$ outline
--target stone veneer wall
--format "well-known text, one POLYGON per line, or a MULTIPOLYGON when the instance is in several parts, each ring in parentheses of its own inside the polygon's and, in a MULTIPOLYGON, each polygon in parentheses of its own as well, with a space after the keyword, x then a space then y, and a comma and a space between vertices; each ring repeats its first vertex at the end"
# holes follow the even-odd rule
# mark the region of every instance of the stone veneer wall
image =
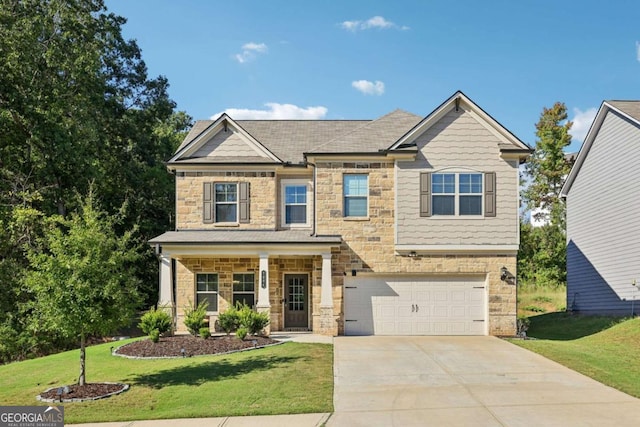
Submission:
POLYGON ((176 189, 177 229, 222 229, 230 226, 219 226, 214 223, 208 224, 203 223, 203 190, 205 182, 250 182, 250 223, 233 225, 231 229, 276 229, 276 202, 277 196, 275 176, 274 172, 179 172, 176 176, 176 189))
POLYGON ((394 255, 394 211, 395 205, 394 166, 391 162, 367 163, 317 162, 317 183, 318 205, 324 208, 318 209, 317 234, 341 234, 344 242, 340 250, 334 253, 332 266, 334 307, 334 314, 338 320, 338 334, 344 334, 342 293, 345 274, 351 274, 351 270, 380 273, 420 273, 426 275, 483 275, 487 278, 489 315, 489 335, 513 335, 516 331, 516 286, 500 281, 500 270, 504 265, 511 273, 516 274, 516 255, 431 255, 412 258, 394 255), (344 173, 360 173, 369 175, 369 218, 343 218, 342 185, 344 173))
MULTIPOLYGON (((232 285, 233 273, 239 273, 254 272, 256 280, 256 304, 258 299, 259 258, 235 257, 218 257, 214 258, 183 258, 176 263, 177 269, 176 275, 177 280, 176 304, 178 317, 177 328, 178 332, 187 332, 184 323, 184 311, 189 302, 194 303, 195 299, 195 273, 218 273, 219 290, 218 307, 218 312, 226 310, 231 303, 233 294, 232 285)), ((285 273, 296 274, 309 274, 310 326, 315 324, 320 311, 320 300, 321 270, 322 260, 320 256, 309 257, 295 256, 288 257, 275 257, 269 259, 269 298, 271 306, 270 313, 270 327, 271 331, 283 330, 284 326, 284 318, 283 305, 281 301, 284 297, 283 279, 285 273)), ((212 331, 218 314, 214 313, 210 316, 211 322, 212 331)))

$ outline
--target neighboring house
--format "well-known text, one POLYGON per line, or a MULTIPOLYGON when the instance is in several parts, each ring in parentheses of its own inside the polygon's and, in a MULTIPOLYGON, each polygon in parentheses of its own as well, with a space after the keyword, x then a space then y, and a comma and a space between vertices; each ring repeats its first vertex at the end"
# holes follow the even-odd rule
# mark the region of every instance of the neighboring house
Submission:
MULTIPOLYGON (((530 224, 534 227, 541 227, 549 224, 550 222, 549 214, 550 214, 549 210, 545 207, 536 207, 530 211, 529 216, 530 224)), ((565 159, 570 165, 574 164, 577 154, 578 153, 567 153, 564 155, 565 159)), ((566 179, 567 175, 562 178, 566 179)))
POLYGON ((518 165, 530 154, 528 147, 460 92, 456 93, 425 118, 398 110, 372 121, 352 120, 303 121, 293 120, 235 120, 224 113, 219 119, 197 122, 167 166, 176 176, 176 229, 151 240, 160 258, 160 304, 176 307, 178 330, 184 330, 184 308, 207 299, 213 326, 218 314, 239 300, 270 314, 270 330, 310 330, 319 334, 512 335, 516 333, 516 257, 519 244, 518 199, 518 165))
POLYGON ((566 200, 567 216, 567 309, 587 314, 607 314, 630 315, 635 298, 640 302, 640 292, 634 283, 640 283, 640 202, 637 170, 640 163, 640 101, 605 101, 601 106, 587 135, 561 193, 566 200))

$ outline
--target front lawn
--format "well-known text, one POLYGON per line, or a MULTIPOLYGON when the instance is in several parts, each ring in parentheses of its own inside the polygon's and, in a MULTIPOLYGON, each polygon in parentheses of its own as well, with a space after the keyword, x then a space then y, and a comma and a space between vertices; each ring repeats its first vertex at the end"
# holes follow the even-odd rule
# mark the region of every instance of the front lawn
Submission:
MULTIPOLYGON (((286 343, 281 345, 222 356, 206 356, 181 359, 135 360, 112 356, 110 348, 115 344, 104 344, 87 348, 87 382, 111 381, 131 384, 131 389, 123 394, 94 402, 65 403, 65 423, 204 417, 329 412, 333 412, 333 353, 331 345, 323 344, 286 343)), ((36 405, 35 396, 49 387, 75 383, 79 369, 79 349, 32 360, 0 366, 0 402, 4 405, 36 405)))
POLYGON ((530 317, 531 325, 527 333, 529 337, 538 338, 530 340, 510 340, 515 344, 540 354, 561 364, 633 396, 640 398, 640 330, 640 318, 630 319, 620 319, 608 317, 581 316, 564 313, 554 313, 530 317))

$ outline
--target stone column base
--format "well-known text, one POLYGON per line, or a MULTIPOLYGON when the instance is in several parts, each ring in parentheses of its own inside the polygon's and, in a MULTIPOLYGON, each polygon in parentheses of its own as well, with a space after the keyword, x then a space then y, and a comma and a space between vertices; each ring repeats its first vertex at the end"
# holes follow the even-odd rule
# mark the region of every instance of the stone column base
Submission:
POLYGON ((263 329, 263 333, 265 336, 269 336, 271 331, 271 319, 270 306, 256 306, 256 311, 260 313, 266 313, 270 319, 270 323, 263 329))
POLYGON ((320 315, 319 322, 315 325, 313 332, 317 334, 331 336, 337 336, 338 329, 336 319, 333 312, 333 307, 320 307, 320 315))

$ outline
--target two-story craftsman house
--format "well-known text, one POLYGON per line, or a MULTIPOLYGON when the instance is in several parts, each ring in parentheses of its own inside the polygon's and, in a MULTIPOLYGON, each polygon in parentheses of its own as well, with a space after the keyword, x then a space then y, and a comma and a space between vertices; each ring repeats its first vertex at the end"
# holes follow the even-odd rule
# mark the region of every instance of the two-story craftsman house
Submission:
POLYGON ((424 118, 398 110, 374 120, 236 120, 224 114, 216 120, 198 121, 167 165, 176 178, 176 229, 150 240, 160 257, 160 304, 175 307, 178 330, 183 330, 183 308, 207 299, 213 326, 217 315, 239 300, 270 314, 270 330, 308 330, 323 334, 460 335, 512 335, 516 329, 516 292, 514 279, 519 238, 518 165, 529 155, 531 149, 459 91, 424 118))

